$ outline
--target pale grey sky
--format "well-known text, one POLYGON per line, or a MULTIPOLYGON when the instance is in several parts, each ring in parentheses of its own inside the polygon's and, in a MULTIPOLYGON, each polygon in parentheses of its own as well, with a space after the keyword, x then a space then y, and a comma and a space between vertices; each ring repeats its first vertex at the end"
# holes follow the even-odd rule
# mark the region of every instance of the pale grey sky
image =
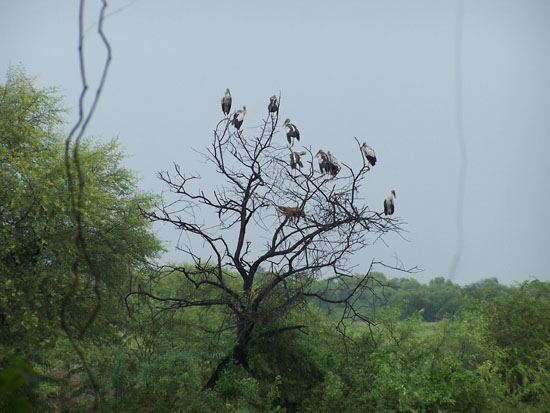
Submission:
MULTIPOLYGON (((105 29, 114 52, 106 88, 87 134, 109 138, 117 135, 129 156, 125 165, 138 172, 143 188, 159 194, 164 189, 156 177, 156 171, 170 169, 174 161, 215 183, 215 176, 206 171, 191 148, 201 149, 209 143, 216 123, 221 119, 220 98, 227 87, 231 88, 235 107, 247 105, 246 128, 259 125, 270 95, 282 93, 281 118, 290 117, 300 130, 304 145, 331 150, 341 162, 358 156, 353 136, 368 142, 376 151, 379 161, 369 176, 364 195, 371 208, 379 207, 391 188, 397 191, 396 214, 406 222, 408 243, 395 236, 387 239, 389 246, 377 245, 354 258, 357 264, 367 265, 373 257, 393 263, 395 253, 408 266, 417 265, 426 270, 415 277, 424 282, 436 276, 448 277, 457 244, 456 212, 460 158, 457 139, 455 49, 457 1, 277 1, 175 1, 129 0, 109 2, 111 11, 130 5, 106 20, 105 29)), ((464 204, 464 250, 453 282, 464 284, 492 276, 507 284, 532 276, 550 281, 550 219, 545 209, 550 200, 550 174, 546 158, 550 155, 550 0, 463 1, 462 60, 464 135, 468 152, 464 204)), ((23 64, 29 75, 36 76, 38 86, 60 86, 67 107, 76 108, 80 84, 77 54, 77 1, 0 0, 0 75, 4 81, 9 65, 23 64)), ((93 28, 87 34, 88 75, 94 82, 105 55, 93 28)), ((99 2, 88 1, 87 26, 95 20, 99 2)), ((168 241, 178 236, 163 227, 158 234, 168 241)), ((170 259, 181 259, 172 252, 170 259)))

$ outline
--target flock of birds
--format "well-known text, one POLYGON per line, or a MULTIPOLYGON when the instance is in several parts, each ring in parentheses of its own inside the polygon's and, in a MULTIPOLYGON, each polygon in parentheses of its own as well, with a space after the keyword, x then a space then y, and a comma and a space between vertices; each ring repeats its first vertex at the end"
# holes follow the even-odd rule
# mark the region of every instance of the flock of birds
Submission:
MULTIPOLYGON (((288 141, 290 153, 290 166, 293 170, 304 167, 300 157, 306 155, 306 151, 292 151, 295 140, 300 141, 300 133, 297 127, 287 118, 283 123, 288 141)), ((339 172, 341 168, 333 154, 329 151, 326 152, 321 149, 315 154, 318 161, 321 174, 330 174, 334 178, 339 172)), ((246 105, 233 113, 230 123, 236 128, 239 135, 242 133, 241 129, 246 113, 246 105)), ((367 171, 376 164, 377 159, 373 148, 363 142, 360 148, 362 152, 367 160, 367 171)), ((392 189, 390 193, 384 200, 384 214, 389 217, 394 213, 396 193, 392 189)), ((228 87, 221 101, 221 105, 226 121, 229 117, 232 103, 232 96, 228 87)), ((302 210, 296 207, 283 207, 279 206, 278 208, 289 217, 294 217, 298 218, 304 216, 302 210)), ((274 120, 274 115, 279 112, 279 103, 276 96, 271 96, 268 106, 268 110, 274 120)))

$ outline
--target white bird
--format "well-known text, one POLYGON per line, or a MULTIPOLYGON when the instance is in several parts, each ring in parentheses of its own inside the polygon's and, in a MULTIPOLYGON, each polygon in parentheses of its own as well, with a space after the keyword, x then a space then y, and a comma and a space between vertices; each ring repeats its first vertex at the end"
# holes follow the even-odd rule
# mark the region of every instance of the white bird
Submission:
POLYGON ((221 104, 222 110, 225 116, 225 119, 228 119, 228 116, 230 112, 232 101, 232 97, 229 88, 227 88, 225 93, 223 97, 222 96, 221 104))
POLYGON ((306 151, 291 151, 290 158, 290 165, 292 169, 302 168, 303 164, 300 157, 304 155, 306 155, 306 151))
POLYGON ((386 215, 390 215, 390 216, 394 213, 395 205, 394 198, 396 198, 396 195, 395 190, 391 190, 390 194, 385 198, 384 203, 384 214, 386 215))
POLYGON ((293 144, 292 143, 292 138, 296 138, 299 142, 300 138, 300 134, 298 130, 295 125, 290 122, 290 119, 287 118, 282 125, 285 129, 286 134, 289 145, 293 144))
POLYGON ((242 110, 238 110, 234 113, 233 118, 231 122, 237 130, 240 130, 246 114, 247 113, 246 106, 245 107, 244 105, 242 110))
POLYGON ((377 160, 374 149, 367 145, 366 142, 363 142, 360 148, 361 150, 365 156, 368 162, 367 168, 370 170, 370 166, 374 166, 375 165, 377 160))

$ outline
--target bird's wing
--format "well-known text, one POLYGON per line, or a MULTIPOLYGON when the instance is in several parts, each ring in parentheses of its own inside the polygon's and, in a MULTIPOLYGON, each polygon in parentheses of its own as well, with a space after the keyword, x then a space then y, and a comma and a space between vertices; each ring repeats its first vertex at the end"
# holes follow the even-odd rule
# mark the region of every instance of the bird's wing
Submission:
POLYGON ((337 160, 332 153, 328 152, 327 157, 328 161, 332 164, 336 166, 338 165, 338 161, 337 160))
POLYGON ((295 125, 293 125, 294 132, 297 140, 300 140, 300 135, 299 131, 295 125))

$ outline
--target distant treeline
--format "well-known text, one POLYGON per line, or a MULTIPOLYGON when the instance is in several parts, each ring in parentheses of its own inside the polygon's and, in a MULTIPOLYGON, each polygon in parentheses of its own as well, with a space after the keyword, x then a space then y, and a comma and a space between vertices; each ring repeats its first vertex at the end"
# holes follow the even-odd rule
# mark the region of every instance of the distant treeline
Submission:
MULTIPOLYGON (((369 284, 359 299, 362 303, 363 308, 368 308, 372 319, 376 319, 376 313, 380 308, 389 307, 401 310, 400 319, 405 319, 417 312, 421 313, 424 321, 432 322, 453 317, 461 307, 473 305, 479 300, 490 301, 517 293, 519 289, 528 289, 527 293, 534 297, 543 295, 548 298, 548 292, 542 288, 544 283, 536 280, 515 286, 501 285, 496 277, 485 279, 462 287, 442 277, 433 278, 428 284, 423 284, 413 278, 397 278, 387 279, 383 273, 372 273, 373 280, 369 284)), ((334 298, 346 297, 356 286, 361 277, 356 276, 343 283, 319 281, 319 289, 328 289, 334 298)), ((313 303, 328 311, 329 307, 326 303, 319 303, 316 299, 313 303)), ((338 315, 344 308, 336 306, 338 315)), ((332 313, 336 308, 332 306, 332 313)))

